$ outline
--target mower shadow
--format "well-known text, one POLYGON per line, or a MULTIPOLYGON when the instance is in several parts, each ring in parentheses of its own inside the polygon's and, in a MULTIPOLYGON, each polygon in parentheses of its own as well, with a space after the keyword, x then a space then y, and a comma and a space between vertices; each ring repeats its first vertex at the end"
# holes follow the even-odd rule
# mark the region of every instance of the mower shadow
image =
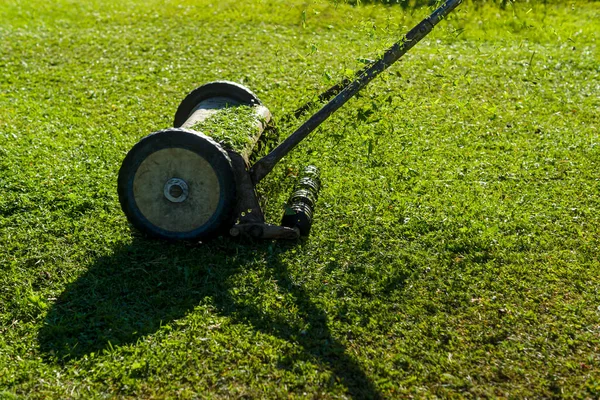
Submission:
POLYGON ((285 264, 280 261, 280 255, 298 245, 263 242, 244 245, 227 239, 217 240, 203 246, 188 246, 181 244, 167 244, 139 239, 129 245, 116 248, 112 255, 98 258, 84 274, 66 288, 49 311, 44 324, 37 337, 46 361, 63 363, 111 348, 134 343, 143 337, 154 333, 163 325, 184 317, 199 305, 213 304, 219 314, 226 316, 236 323, 251 325, 256 330, 294 343, 302 347, 305 356, 325 365, 353 398, 380 398, 373 383, 353 358, 349 356, 344 347, 331 333, 325 312, 316 306, 302 286, 293 282, 285 264), (296 303, 295 315, 301 317, 306 328, 301 334, 287 322, 289 310, 282 309, 275 315, 257 304, 240 301, 232 292, 231 283, 247 269, 266 260, 271 277, 281 289, 287 290, 296 303))

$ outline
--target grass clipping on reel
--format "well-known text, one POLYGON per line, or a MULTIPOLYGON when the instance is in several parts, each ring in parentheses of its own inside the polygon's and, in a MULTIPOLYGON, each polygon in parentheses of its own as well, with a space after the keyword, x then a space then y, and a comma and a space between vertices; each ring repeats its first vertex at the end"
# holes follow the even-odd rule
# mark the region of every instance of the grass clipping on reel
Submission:
POLYGON ((258 134, 260 133, 260 126, 263 122, 257 114, 252 106, 241 105, 234 107, 230 107, 220 110, 206 119, 190 127, 193 130, 198 131, 212 138, 226 148, 242 154, 248 154, 256 142, 258 134))

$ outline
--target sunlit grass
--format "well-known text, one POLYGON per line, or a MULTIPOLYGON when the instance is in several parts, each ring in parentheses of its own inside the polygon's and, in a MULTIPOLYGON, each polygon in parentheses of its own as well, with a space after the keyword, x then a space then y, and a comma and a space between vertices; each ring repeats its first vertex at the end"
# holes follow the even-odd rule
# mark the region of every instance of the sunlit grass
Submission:
POLYGON ((0 398, 191 397, 418 397, 595 397, 600 396, 598 242, 600 231, 598 191, 600 62, 598 45, 600 3, 511 3, 503 10, 493 3, 467 2, 401 61, 345 106, 277 166, 260 187, 269 221, 278 223, 297 171, 309 163, 321 168, 323 183, 310 239, 300 243, 245 243, 224 238, 199 246, 148 241, 129 228, 116 196, 116 175, 126 152, 144 135, 170 126, 179 102, 196 86, 220 78, 248 85, 271 110, 283 138, 302 122, 283 117, 324 89, 363 66, 427 14, 427 10, 368 3, 354 8, 342 2, 238 1, 51 2, 7 0, 0 4, 0 398))

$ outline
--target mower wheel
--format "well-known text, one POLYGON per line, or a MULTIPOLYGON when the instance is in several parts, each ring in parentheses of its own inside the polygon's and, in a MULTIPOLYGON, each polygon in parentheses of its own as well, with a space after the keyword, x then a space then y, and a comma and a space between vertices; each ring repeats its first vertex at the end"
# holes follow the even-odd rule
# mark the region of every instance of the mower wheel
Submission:
POLYGON ((150 134, 139 141, 129 152, 125 158, 120 169, 118 179, 118 193, 121 206, 132 225, 148 236, 171 240, 205 240, 226 232, 233 224, 233 209, 236 203, 236 189, 235 178, 230 158, 220 145, 210 138, 197 132, 178 128, 173 128, 150 134))

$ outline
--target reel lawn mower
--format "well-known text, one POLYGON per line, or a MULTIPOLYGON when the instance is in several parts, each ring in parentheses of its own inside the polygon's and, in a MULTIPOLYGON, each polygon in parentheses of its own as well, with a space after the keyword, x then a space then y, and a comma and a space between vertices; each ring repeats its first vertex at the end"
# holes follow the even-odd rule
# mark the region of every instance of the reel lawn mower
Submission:
MULTIPOLYGON (((148 236, 171 240, 205 240, 224 234, 265 239, 293 239, 308 235, 312 221, 312 215, 320 186, 318 171, 313 167, 306 167, 286 208, 281 225, 267 224, 257 198, 255 187, 274 167, 278 162, 333 113, 378 75, 394 63, 423 38, 449 13, 460 4, 463 0, 448 0, 385 52, 381 57, 358 72, 353 80, 347 79, 319 95, 319 101, 330 101, 325 105, 265 157, 250 165, 252 152, 271 118, 271 113, 249 89, 233 82, 219 81, 203 85, 194 90, 180 103, 174 118, 174 127, 152 133, 139 141, 127 154, 120 169, 118 179, 118 194, 122 209, 133 226, 148 236)), ((309 102, 294 113, 299 116, 311 107, 309 102)))

